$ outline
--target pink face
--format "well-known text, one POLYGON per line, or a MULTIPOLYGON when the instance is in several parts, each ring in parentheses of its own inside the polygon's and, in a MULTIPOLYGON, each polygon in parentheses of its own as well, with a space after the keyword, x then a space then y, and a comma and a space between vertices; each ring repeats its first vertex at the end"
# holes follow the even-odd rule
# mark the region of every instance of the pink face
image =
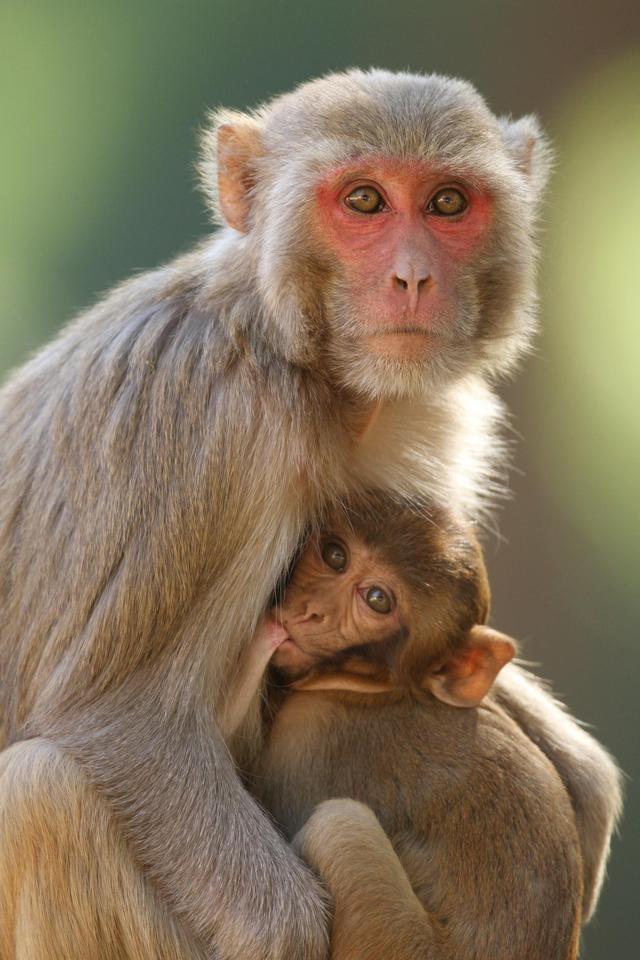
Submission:
POLYGON ((359 336, 366 339, 369 352, 400 358, 423 355, 467 337, 473 332, 463 327, 461 293, 466 280, 465 296, 469 298, 468 270, 491 226, 492 198, 457 179, 419 164, 368 158, 365 162, 336 170, 316 188, 322 238, 340 265, 348 300, 357 313, 359 336))

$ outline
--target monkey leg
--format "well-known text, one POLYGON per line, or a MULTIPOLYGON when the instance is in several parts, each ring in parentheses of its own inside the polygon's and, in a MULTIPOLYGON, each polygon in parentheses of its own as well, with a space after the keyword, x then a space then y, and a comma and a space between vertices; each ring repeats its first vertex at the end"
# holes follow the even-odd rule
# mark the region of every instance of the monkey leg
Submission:
POLYGON ((362 803, 348 799, 335 799, 321 803, 295 837, 294 846, 326 883, 335 903, 331 943, 331 960, 444 960, 446 954, 442 933, 436 921, 428 915, 415 895, 404 869, 383 829, 372 811, 362 803))
POLYGON ((584 882, 583 921, 589 921, 595 910, 603 881, 612 835, 622 809, 622 774, 611 756, 568 712, 545 688, 538 678, 513 664, 509 664, 498 677, 493 690, 493 697, 554 765, 568 792, 574 809, 583 862, 584 882))
POLYGON ((89 786, 78 767, 52 743, 43 739, 17 743, 0 754, 0 960, 188 960, 200 960, 206 956, 179 926, 135 864, 108 806, 89 786))

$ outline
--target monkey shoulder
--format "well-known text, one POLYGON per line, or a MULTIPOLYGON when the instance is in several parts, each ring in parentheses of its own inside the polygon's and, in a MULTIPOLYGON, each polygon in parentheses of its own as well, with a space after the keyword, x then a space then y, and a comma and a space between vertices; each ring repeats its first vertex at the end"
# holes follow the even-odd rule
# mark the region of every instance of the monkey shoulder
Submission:
POLYGON ((58 382, 88 385, 85 378, 90 376, 94 391, 113 380, 122 382, 123 376, 134 373, 140 376, 139 386, 169 367, 175 391, 189 386, 200 366, 210 376, 229 380, 246 370, 246 382, 263 372, 276 378, 292 367, 281 357, 270 331, 263 330, 262 310, 253 279, 239 275, 239 256, 228 236, 215 234, 185 254, 164 265, 132 276, 114 287, 94 305, 70 320, 61 331, 9 380, 7 393, 26 382, 48 385, 51 393, 58 382))
POLYGON ((485 798, 495 812, 502 812, 506 817, 514 803, 536 820, 539 815, 544 821, 544 810, 554 804, 562 820, 572 819, 571 805, 565 788, 553 764, 503 709, 488 698, 477 707, 469 709, 452 707, 431 699, 419 706, 408 721, 413 740, 428 745, 428 753, 425 757, 425 775, 446 807, 455 797, 456 791, 462 789, 465 795, 485 798))

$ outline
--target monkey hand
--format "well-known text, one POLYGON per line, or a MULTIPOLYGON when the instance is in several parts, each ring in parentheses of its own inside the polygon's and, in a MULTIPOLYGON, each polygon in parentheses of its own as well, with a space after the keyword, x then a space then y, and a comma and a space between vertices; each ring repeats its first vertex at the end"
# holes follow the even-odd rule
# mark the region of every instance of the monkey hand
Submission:
POLYGON ((336 857, 343 857, 346 846, 357 855, 360 842, 365 841, 374 833, 377 837, 386 837, 373 811, 363 803, 347 798, 338 798, 325 801, 318 805, 309 818, 293 839, 292 844, 297 853, 322 876, 329 865, 336 866, 336 857))

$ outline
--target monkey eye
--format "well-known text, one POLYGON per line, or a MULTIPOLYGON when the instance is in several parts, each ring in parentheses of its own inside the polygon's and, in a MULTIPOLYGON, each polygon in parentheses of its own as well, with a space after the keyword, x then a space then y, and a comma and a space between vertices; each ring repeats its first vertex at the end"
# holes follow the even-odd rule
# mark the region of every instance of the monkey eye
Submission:
POLYGON ((347 558, 346 551, 340 543, 333 541, 329 541, 322 546, 321 555, 324 563, 336 572, 342 572, 346 569, 347 563, 347 558))
POLYGON ((371 214, 379 212, 383 209, 385 205, 383 197, 378 190, 371 186, 360 186, 354 190, 346 197, 344 202, 352 209, 360 213, 371 214))
POLYGON ((389 594, 382 588, 374 585, 366 589, 364 596, 364 600, 371 609, 380 614, 386 614, 390 612, 393 606, 392 600, 389 594))
POLYGON ((427 205, 427 212, 434 215, 443 217, 454 216, 461 213, 467 208, 468 204, 467 200, 461 192, 454 188, 444 188, 437 191, 427 205))

